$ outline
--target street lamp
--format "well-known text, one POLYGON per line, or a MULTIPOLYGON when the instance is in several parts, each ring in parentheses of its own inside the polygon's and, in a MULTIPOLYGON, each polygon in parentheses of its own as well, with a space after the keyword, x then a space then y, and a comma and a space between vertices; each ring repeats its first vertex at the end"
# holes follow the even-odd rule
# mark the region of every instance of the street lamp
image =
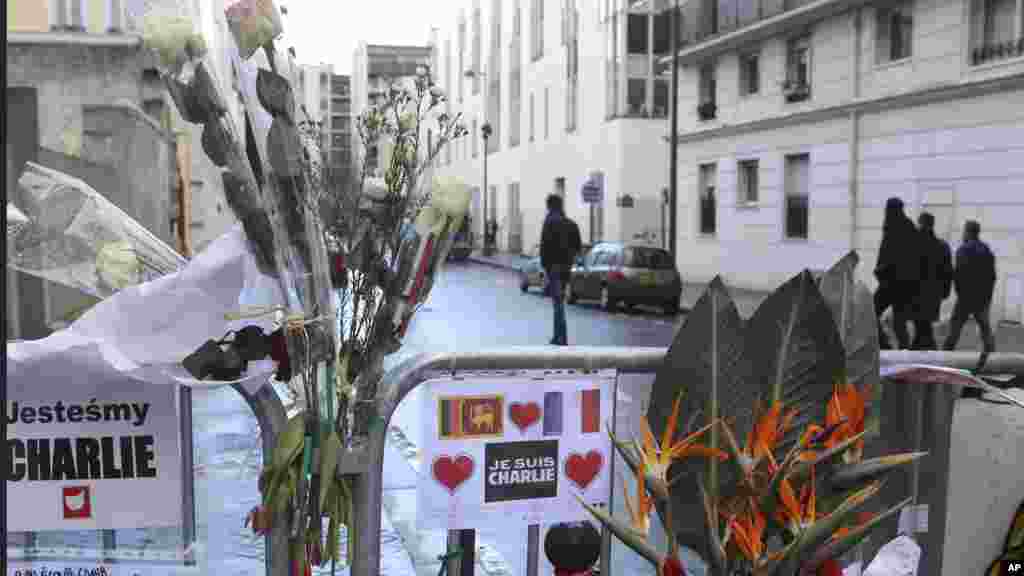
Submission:
POLYGON ((472 69, 465 71, 464 76, 470 79, 479 79, 484 84, 483 89, 484 122, 481 128, 481 136, 483 141, 482 170, 482 185, 483 231, 484 235, 483 252, 484 256, 490 256, 493 252, 494 247, 490 231, 490 223, 488 219, 488 197, 489 193, 487 179, 487 166, 488 140, 493 131, 491 126, 487 120, 488 107, 486 73, 472 69))

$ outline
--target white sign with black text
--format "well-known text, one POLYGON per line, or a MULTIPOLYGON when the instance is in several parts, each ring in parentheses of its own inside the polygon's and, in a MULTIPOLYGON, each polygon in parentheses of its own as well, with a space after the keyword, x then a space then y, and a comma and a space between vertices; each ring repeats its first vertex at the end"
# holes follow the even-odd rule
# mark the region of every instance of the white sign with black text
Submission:
POLYGON ((421 451, 424 477, 418 483, 418 524, 420 528, 473 529, 495 521, 528 524, 579 521, 589 517, 579 500, 595 505, 607 504, 611 483, 610 479, 611 445, 606 426, 610 423, 615 374, 591 375, 538 379, 528 376, 504 377, 491 376, 436 379, 423 383, 423 440, 421 451))
POLYGON ((76 363, 73 351, 48 363, 21 370, 8 364, 5 416, 7 424, 6 453, 7 530, 14 531, 45 531, 123 529, 181 525, 183 513, 178 387, 148 384, 123 376, 93 370, 85 363, 76 363))

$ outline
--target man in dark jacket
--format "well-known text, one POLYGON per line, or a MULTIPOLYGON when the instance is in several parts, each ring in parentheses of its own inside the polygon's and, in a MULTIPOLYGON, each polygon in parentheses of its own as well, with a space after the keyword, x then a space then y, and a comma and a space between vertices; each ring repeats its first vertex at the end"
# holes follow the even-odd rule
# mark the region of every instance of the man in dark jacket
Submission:
POLYGON ((564 289, 570 278, 571 267, 582 246, 579 228, 574 221, 565 216, 563 209, 563 201, 561 197, 553 194, 548 196, 546 203, 548 211, 542 228, 540 252, 541 264, 546 273, 548 293, 553 300, 554 310, 554 336, 549 344, 567 346, 567 331, 564 304, 564 289))
POLYGON ((875 273, 878 283, 878 288, 874 296, 875 311, 879 321, 879 341, 882 349, 890 349, 888 338, 882 327, 881 316, 888 308, 892 307, 894 320, 894 329, 900 349, 908 349, 910 344, 907 323, 912 320, 914 299, 917 295, 920 278, 920 236, 912 221, 904 214, 902 200, 893 196, 886 203, 883 233, 875 273))
POLYGON ((918 220, 922 251, 920 286, 916 309, 914 342, 912 348, 916 350, 934 350, 938 347, 934 338, 933 323, 938 320, 942 302, 951 295, 953 276, 953 267, 950 247, 946 241, 936 236, 934 232, 934 217, 931 213, 922 212, 918 220))
POLYGON ((973 317, 978 324, 984 348, 978 364, 979 369, 984 365, 990 353, 994 351, 994 340, 989 320, 990 316, 990 307, 997 276, 994 255, 986 243, 980 240, 980 224, 974 220, 966 222, 963 232, 963 242, 956 252, 956 267, 954 275, 954 285, 956 289, 957 297, 950 325, 950 332, 944 344, 944 350, 953 350, 957 345, 963 325, 969 317, 973 317))

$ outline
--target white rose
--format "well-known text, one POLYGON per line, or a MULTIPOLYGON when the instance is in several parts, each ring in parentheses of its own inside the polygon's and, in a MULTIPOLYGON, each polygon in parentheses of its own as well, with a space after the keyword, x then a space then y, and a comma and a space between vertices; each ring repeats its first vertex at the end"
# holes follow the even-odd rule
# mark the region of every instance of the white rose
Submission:
POLYGON ((434 180, 430 204, 449 217, 460 221, 468 211, 471 199, 471 193, 469 187, 459 179, 451 176, 438 176, 434 180))
POLYGON ((98 276, 109 286, 116 291, 141 282, 140 265, 133 246, 128 242, 118 241, 105 244, 97 254, 96 263, 96 269, 98 276))
POLYGON ((399 129, 404 131, 408 131, 414 129, 415 119, 415 115, 411 112, 403 112, 399 118, 399 129))
POLYGON ((432 204, 428 204, 422 208, 417 216, 415 223, 416 232, 422 237, 432 233, 437 234, 442 230, 446 220, 446 214, 441 211, 432 204))

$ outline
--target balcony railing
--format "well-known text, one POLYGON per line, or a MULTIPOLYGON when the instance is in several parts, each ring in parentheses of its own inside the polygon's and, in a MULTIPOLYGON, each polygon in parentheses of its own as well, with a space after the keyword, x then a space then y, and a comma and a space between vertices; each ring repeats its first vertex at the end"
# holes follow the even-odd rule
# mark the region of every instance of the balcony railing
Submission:
POLYGON ((972 65, 977 65, 988 62, 1019 57, 1024 56, 1024 36, 1016 40, 988 44, 974 48, 971 55, 972 65))

